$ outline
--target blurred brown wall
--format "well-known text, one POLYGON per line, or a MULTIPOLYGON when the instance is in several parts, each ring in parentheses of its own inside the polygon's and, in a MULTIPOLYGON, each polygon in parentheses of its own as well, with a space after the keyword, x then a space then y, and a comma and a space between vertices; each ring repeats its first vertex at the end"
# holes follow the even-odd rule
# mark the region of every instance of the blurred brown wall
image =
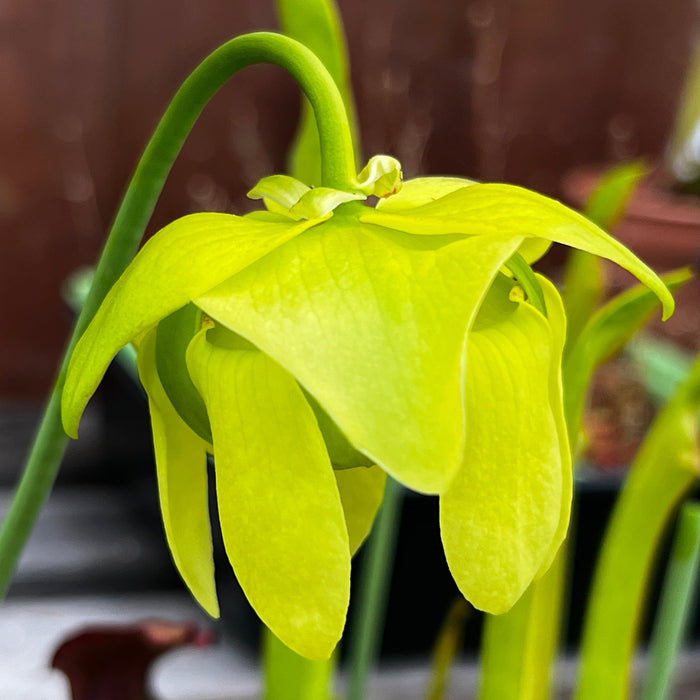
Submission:
MULTIPOLYGON (((684 72, 699 24, 695 1, 615 0, 340 0, 349 40, 365 153, 390 152, 402 160, 406 174, 447 173, 520 183, 557 195, 561 175, 573 165, 662 153, 684 72)), ((250 30, 275 27, 272 0, 202 0, 198 2, 142 0, 7 0, 0 7, 0 314, 4 322, 0 343, 0 398, 37 397, 49 387, 70 319, 58 298, 61 281, 76 267, 94 261, 137 156, 176 86, 205 54, 231 36, 250 30)), ((175 167, 150 227, 151 232, 176 216, 202 209, 245 211, 245 192, 259 177, 284 168, 284 153, 295 127, 298 99, 294 83, 277 69, 257 66, 239 74, 207 108, 175 167)))

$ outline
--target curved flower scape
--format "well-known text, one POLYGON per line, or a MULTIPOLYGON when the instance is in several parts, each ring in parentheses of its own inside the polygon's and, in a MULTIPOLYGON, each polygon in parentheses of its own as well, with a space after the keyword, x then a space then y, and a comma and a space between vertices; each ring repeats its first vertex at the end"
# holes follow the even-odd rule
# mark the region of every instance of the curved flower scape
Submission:
POLYGON ((440 495, 440 527, 448 564, 461 591, 474 606, 495 614, 509 610, 532 580, 547 569, 567 531, 572 488, 570 454, 563 418, 560 368, 566 321, 559 295, 548 279, 537 276, 545 307, 538 310, 505 266, 516 252, 531 263, 554 241, 609 258, 634 274, 660 297, 667 317, 674 301, 655 274, 615 240, 581 216, 554 201, 518 187, 448 178, 421 178, 401 183, 399 163, 382 155, 369 162, 353 192, 308 187, 284 175, 263 179, 250 195, 265 200, 268 210, 247 215, 196 214, 174 221, 148 241, 108 295, 73 353, 62 398, 65 432, 75 437, 81 412, 116 352, 129 341, 137 344, 139 372, 149 398, 163 518, 174 561, 196 599, 211 615, 217 615, 207 498, 206 454, 214 453, 219 515, 227 553, 242 587, 259 616, 284 643, 305 657, 328 658, 343 630, 349 596, 350 558, 368 533, 381 500, 386 472, 413 490, 440 495), (362 202, 370 193, 382 197, 375 209, 362 202))

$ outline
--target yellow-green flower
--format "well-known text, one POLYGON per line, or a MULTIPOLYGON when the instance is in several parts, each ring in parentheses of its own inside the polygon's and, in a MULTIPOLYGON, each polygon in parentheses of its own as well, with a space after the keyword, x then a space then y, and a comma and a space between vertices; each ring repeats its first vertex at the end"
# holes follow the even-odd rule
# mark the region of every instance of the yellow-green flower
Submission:
POLYGON ((606 257, 629 270, 656 292, 670 315, 674 301, 660 280, 624 247, 581 216, 550 199, 511 185, 473 183, 455 178, 422 178, 401 183, 398 163, 378 156, 360 174, 351 192, 309 187, 282 175, 264 179, 250 194, 265 200, 269 210, 246 215, 196 214, 177 220, 156 234, 144 247, 108 295, 73 353, 62 398, 65 431, 75 437, 81 412, 117 350, 131 341, 137 345, 139 372, 149 398, 164 525, 175 563, 194 596, 209 613, 217 614, 206 491, 206 453, 214 453, 219 514, 227 553, 242 587, 259 616, 286 645, 309 658, 327 658, 343 631, 349 595, 350 558, 367 534, 382 496, 385 472, 415 491, 440 495, 440 526, 447 560, 458 587, 474 606, 496 614, 509 609, 533 579, 548 568, 567 530, 571 497, 570 453, 563 420, 560 368, 566 321, 558 293, 547 279, 537 276, 540 304, 533 304, 506 266, 516 253, 532 263, 553 240, 606 257), (381 197, 376 209, 363 202, 369 194, 381 197))

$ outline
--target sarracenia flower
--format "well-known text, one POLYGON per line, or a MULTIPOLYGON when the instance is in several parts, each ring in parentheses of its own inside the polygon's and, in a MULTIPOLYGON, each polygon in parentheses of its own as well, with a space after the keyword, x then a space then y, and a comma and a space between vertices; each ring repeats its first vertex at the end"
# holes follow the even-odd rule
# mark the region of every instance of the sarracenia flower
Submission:
POLYGON ((63 393, 63 427, 74 437, 84 407, 118 348, 132 341, 137 346, 139 373, 149 398, 163 518, 174 561, 196 599, 213 616, 217 611, 207 499, 206 452, 214 454, 219 517, 228 556, 246 595, 262 619, 285 644, 307 657, 328 657, 342 633, 348 604, 351 557, 367 534, 382 497, 385 472, 415 491, 440 495, 440 526, 448 565, 461 592, 476 607, 496 614, 506 611, 551 562, 567 530, 572 489, 570 455, 563 418, 560 368, 565 322, 560 296, 550 282, 528 268, 553 240, 614 260, 654 290, 670 315, 674 302, 659 278, 624 247, 581 216, 557 202, 515 186, 475 183, 455 178, 421 178, 401 183, 397 161, 383 156, 371 160, 351 192, 308 187, 284 175, 263 179, 250 195, 264 199, 269 209, 242 216, 211 213, 190 215, 171 223, 147 242, 108 295, 73 353, 63 393), (369 194, 381 197, 375 208, 364 201, 369 194))

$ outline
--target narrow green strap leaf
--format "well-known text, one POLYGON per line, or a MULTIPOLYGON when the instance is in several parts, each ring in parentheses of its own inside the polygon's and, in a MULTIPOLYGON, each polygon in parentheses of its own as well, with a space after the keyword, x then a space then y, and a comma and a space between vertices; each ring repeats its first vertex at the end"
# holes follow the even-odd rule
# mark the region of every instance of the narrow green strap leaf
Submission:
POLYGON ((665 319, 672 314, 674 305, 672 296, 654 272, 625 247, 583 216, 554 200, 516 186, 497 184, 479 184, 457 190, 436 201, 408 211, 396 212, 369 210, 361 216, 361 221, 389 227, 415 234, 430 235, 450 233, 459 233, 471 235, 496 233, 518 235, 528 238, 539 238, 568 245, 611 260, 635 275, 640 281, 654 291, 663 304, 665 319))
POLYGON ((342 507, 331 465, 313 413, 293 377, 257 350, 233 350, 210 344, 204 330, 193 339, 187 356, 190 373, 207 406, 212 429, 219 514, 225 547, 242 589, 261 619, 286 646, 306 658, 328 659, 343 632, 349 597, 350 551, 342 507))
MULTIPOLYGON (((597 307, 602 297, 604 285, 600 259, 584 251, 574 249, 569 254, 564 271, 563 288, 562 294, 567 315, 568 327, 568 346, 572 345, 597 307)), ((589 197, 584 209, 584 214, 592 221, 605 230, 611 231, 623 214, 629 198, 641 179, 649 171, 641 161, 633 161, 609 169, 602 177, 589 197)))
POLYGON ((495 273, 522 240, 516 237, 494 236, 489 241, 466 238, 447 245, 437 237, 419 238, 362 226, 355 221, 336 217, 284 246, 253 267, 196 300, 197 305, 217 321, 245 337, 287 369, 313 395, 355 448, 407 486, 419 491, 437 493, 444 491, 461 462, 464 438, 464 405, 461 393, 465 336, 495 273))
MULTIPOLYGON (((597 311, 581 332, 574 346, 570 348, 564 364, 565 405, 570 434, 573 441, 579 435, 585 398, 593 373, 598 366, 619 351, 648 320, 659 302, 651 291, 641 286, 636 286, 617 296, 597 311)), ((691 279, 692 275, 688 269, 682 269, 665 275, 661 278, 668 289, 675 291, 691 279)))
POLYGON ((681 647, 690 622, 689 618, 697 592, 698 575, 700 571, 700 505, 696 503, 686 503, 681 509, 660 603, 649 647, 649 653, 641 700, 665 700, 671 697, 673 671, 677 655, 681 647))
POLYGON ((72 354, 63 393, 62 410, 64 428, 69 435, 76 437, 79 419, 86 404, 102 377, 109 363, 120 348, 165 317, 188 303, 195 297, 212 288, 316 223, 312 221, 280 224, 224 214, 208 213, 186 216, 168 225, 149 240, 109 292, 72 354))
POLYGON ((156 463, 161 511, 167 540, 177 569, 198 603, 212 616, 218 617, 219 611, 215 587, 211 532, 208 508, 208 499, 206 443, 187 426, 171 405, 159 380, 155 361, 156 343, 155 332, 150 332, 141 342, 137 359, 139 376, 148 396, 156 463))
POLYGON ((362 467, 334 471, 335 476, 344 512, 349 539, 351 556, 355 554, 369 534, 377 512, 381 504, 385 486, 386 475, 378 466, 362 467))
MULTIPOLYGON (((512 607, 541 569, 552 548, 553 539, 558 532, 562 505, 562 477, 561 448, 556 424, 550 406, 550 386, 552 341, 548 321, 528 303, 512 303, 513 310, 491 325, 475 324, 468 338, 466 372, 464 381, 468 439, 465 443, 463 465, 440 500, 440 526, 447 562, 460 591, 476 608, 495 614, 503 613, 512 607)), ((495 286, 491 294, 504 292, 495 286)))
POLYGON ((336 663, 337 654, 332 655, 330 659, 321 661, 307 659, 297 654, 282 643, 267 627, 263 627, 263 634, 264 700, 331 700, 332 696, 330 687, 336 663))
POLYGON ((575 700, 622 700, 627 697, 629 668, 644 610, 643 605, 659 543, 680 499, 697 480, 700 469, 700 448, 698 444, 698 410, 700 406, 700 358, 689 376, 655 420, 632 466, 609 523, 595 572, 588 605, 581 645, 581 663, 575 700))

